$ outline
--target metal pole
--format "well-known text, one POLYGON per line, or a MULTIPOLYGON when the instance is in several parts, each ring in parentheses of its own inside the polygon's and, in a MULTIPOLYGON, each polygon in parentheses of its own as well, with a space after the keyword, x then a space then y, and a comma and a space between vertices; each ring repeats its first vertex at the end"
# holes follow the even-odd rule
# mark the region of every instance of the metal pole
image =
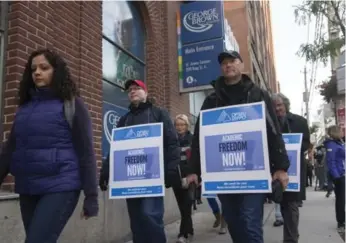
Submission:
POLYGON ((307 74, 306 65, 304 68, 304 77, 305 93, 305 104, 306 116, 309 127, 310 126, 310 122, 309 105, 309 94, 307 80, 307 74))

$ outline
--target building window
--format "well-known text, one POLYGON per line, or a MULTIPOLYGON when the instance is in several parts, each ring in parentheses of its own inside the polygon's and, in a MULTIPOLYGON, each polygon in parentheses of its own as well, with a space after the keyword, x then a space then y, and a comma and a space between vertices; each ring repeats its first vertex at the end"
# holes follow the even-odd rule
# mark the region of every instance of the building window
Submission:
POLYGON ((135 2, 117 1, 103 1, 103 79, 106 81, 123 88, 124 82, 128 79, 140 79, 144 80, 145 72, 145 31, 141 16, 135 2))
POLYGON ((102 70, 103 92, 103 119, 102 150, 102 156, 104 160, 109 153, 112 128, 116 127, 117 123, 121 116, 127 112, 129 103, 127 94, 124 90, 125 81, 129 79, 140 79, 145 81, 145 30, 141 15, 137 7, 136 2, 127 1, 103 1, 102 17, 103 25, 102 32, 103 36, 102 45, 102 70))

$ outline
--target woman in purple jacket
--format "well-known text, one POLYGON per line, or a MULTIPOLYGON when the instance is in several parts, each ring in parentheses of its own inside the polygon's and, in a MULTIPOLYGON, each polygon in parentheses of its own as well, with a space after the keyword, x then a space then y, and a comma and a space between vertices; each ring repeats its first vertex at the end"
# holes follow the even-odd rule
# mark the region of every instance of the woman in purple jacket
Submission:
POLYGON ((328 134, 330 138, 325 141, 324 145, 326 149, 326 162, 328 169, 329 175, 334 185, 334 190, 336 198, 335 202, 336 220, 337 218, 338 228, 345 228, 345 145, 342 139, 342 132, 339 126, 332 126, 328 128, 328 134))
POLYGON ((64 227, 73 213, 78 202, 81 190, 83 190, 85 195, 83 209, 81 213, 82 218, 89 218, 98 215, 96 163, 94 152, 91 120, 87 109, 79 97, 75 83, 71 79, 69 70, 64 60, 57 54, 49 50, 39 50, 31 54, 25 67, 19 90, 19 105, 8 140, 3 148, 0 158, 0 184, 9 172, 15 177, 15 192, 19 194, 20 209, 26 234, 25 243, 56 243, 64 227))

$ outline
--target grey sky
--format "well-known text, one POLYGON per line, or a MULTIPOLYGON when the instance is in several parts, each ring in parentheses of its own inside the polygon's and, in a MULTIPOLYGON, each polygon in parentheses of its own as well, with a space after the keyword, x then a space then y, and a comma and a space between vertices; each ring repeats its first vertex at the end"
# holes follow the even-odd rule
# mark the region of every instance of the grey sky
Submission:
MULTIPOLYGON (((274 45, 274 51, 276 67, 277 78, 280 83, 282 93, 283 93, 290 99, 291 103, 292 112, 299 114, 301 114, 302 100, 302 94, 304 90, 304 77, 303 72, 305 60, 298 57, 296 54, 301 44, 307 41, 307 26, 299 26, 295 21, 294 10, 293 5, 297 5, 303 1, 299 0, 288 0, 284 1, 276 0, 271 0, 271 6, 272 22, 274 45)), ((322 64, 320 64, 317 71, 316 84, 320 83, 323 80, 327 79, 330 74, 329 68, 324 68, 322 64)), ((322 102, 321 97, 316 89, 313 97, 313 101, 310 108, 313 118, 322 102)), ((311 42, 314 35, 313 27, 315 26, 314 21, 310 26, 310 40, 311 42)), ((310 79, 311 65, 308 65, 308 79, 310 79)))

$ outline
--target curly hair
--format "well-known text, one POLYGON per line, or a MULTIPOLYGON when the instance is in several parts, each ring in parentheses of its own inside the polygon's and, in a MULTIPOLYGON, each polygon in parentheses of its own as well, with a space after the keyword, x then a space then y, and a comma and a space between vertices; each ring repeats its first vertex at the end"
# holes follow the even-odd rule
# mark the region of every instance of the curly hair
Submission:
POLYGON ((34 58, 40 55, 43 55, 54 69, 53 73, 52 80, 50 87, 57 98, 59 98, 64 101, 65 100, 70 100, 74 97, 79 95, 75 82, 72 80, 71 75, 66 63, 62 57, 53 51, 48 49, 44 49, 35 51, 31 54, 25 66, 24 72, 20 83, 18 95, 19 95, 19 104, 20 106, 30 101, 31 97, 30 90, 34 89, 35 87, 32 76, 32 67, 31 67, 33 59, 34 58))

